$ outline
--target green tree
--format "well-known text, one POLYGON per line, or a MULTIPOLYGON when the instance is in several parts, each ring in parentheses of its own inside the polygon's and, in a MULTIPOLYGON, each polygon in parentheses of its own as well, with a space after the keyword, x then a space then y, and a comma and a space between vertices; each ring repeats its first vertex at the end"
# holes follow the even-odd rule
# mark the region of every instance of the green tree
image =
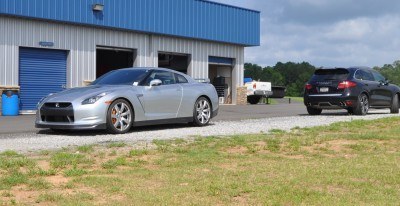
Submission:
POLYGON ((252 64, 248 63, 245 64, 245 77, 250 77, 255 80, 271 82, 273 86, 285 86, 287 89, 287 95, 294 96, 301 96, 303 92, 304 85, 312 75, 316 68, 310 64, 306 62, 298 63, 288 62, 286 63, 278 62, 275 66, 262 68, 262 67, 256 64, 252 64))

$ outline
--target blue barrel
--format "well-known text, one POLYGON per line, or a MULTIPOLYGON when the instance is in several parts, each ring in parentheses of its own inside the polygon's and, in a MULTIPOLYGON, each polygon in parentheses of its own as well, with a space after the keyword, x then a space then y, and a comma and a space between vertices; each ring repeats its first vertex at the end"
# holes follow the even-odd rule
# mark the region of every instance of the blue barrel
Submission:
POLYGON ((4 90, 2 93, 2 115, 5 116, 17 116, 19 113, 19 98, 18 91, 12 90, 4 90))

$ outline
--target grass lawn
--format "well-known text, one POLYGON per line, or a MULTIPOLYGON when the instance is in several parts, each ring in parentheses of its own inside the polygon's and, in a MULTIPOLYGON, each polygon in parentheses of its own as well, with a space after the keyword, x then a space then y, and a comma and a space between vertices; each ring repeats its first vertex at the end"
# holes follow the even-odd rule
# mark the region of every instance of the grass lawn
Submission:
POLYGON ((291 98, 292 101, 299 102, 303 103, 304 102, 304 98, 302 97, 285 97, 287 96, 283 97, 287 99, 291 98))
POLYGON ((399 205, 400 198, 400 118, 388 118, 371 121, 354 121, 350 123, 337 123, 330 126, 304 129, 294 129, 290 132, 272 129, 271 134, 244 135, 240 136, 196 138, 189 140, 156 141, 138 146, 134 146, 122 143, 114 143, 107 145, 89 145, 57 151, 43 151, 32 154, 22 155, 12 151, 0 153, 0 205, 16 204, 75 205, 197 205, 330 205, 399 205))

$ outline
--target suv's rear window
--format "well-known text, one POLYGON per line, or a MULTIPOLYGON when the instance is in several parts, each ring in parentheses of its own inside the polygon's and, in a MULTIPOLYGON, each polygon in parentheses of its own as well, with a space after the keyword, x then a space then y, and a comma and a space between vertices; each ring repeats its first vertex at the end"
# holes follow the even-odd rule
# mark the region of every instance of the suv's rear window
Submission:
POLYGON ((313 76, 311 80, 315 81, 338 80, 340 81, 345 80, 347 79, 349 75, 349 71, 345 69, 319 69, 315 71, 313 76))

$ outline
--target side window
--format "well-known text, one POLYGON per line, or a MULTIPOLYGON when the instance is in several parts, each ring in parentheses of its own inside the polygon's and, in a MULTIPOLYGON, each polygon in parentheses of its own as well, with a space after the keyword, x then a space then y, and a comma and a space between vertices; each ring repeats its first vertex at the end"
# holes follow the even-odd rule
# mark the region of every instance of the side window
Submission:
POLYGON ((179 74, 175 74, 176 79, 177 83, 181 83, 180 84, 184 83, 188 83, 188 80, 183 76, 179 74))
POLYGON ((371 81, 375 81, 374 77, 373 76, 370 71, 363 71, 363 79, 366 80, 371 81))
POLYGON ((155 71, 150 75, 150 79, 158 79, 162 81, 162 85, 176 84, 175 78, 173 73, 166 71, 155 71))
POLYGON ((375 80, 372 74, 368 71, 362 70, 358 70, 355 74, 355 78, 360 80, 375 81, 375 80))
POLYGON ((386 78, 384 77, 379 73, 375 71, 372 72, 372 73, 374 77, 375 81, 382 82, 386 81, 386 78))
POLYGON ((357 70, 355 74, 355 78, 359 80, 363 80, 362 71, 363 70, 357 70))

